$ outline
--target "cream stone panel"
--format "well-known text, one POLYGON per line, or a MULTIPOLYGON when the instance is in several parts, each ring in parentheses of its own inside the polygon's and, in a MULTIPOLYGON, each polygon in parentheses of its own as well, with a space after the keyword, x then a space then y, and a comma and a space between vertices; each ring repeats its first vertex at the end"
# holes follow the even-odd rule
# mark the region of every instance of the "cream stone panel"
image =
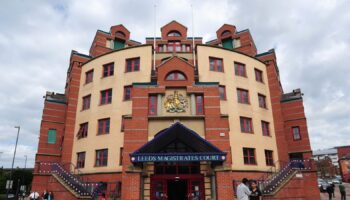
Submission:
POLYGON ((204 137, 204 128, 205 130, 204 124, 204 120, 202 119, 182 119, 178 120, 174 119, 164 119, 160 120, 150 120, 148 126, 149 136, 149 140, 153 139, 156 134, 162 130, 166 128, 169 128, 175 121, 179 121, 188 128, 192 130, 201 136, 204 137))
POLYGON ((152 50, 151 46, 141 46, 139 47, 127 48, 98 57, 94 59, 82 66, 81 80, 79 92, 75 130, 74 135, 78 132, 80 123, 89 122, 87 138, 78 139, 74 137, 72 163, 76 164, 76 153, 86 151, 85 168, 81 169, 82 173, 110 172, 121 171, 122 167, 119 163, 120 147, 123 147, 123 132, 121 132, 121 127, 122 115, 131 115, 132 101, 123 101, 124 86, 129 85, 135 82, 150 82, 152 58, 152 50), (108 165, 105 167, 94 167, 95 157, 95 150, 108 148, 108 165), (140 57, 140 71, 125 73, 125 59, 140 57), (98 120, 102 118, 110 118, 110 133, 105 135, 97 135, 98 120), (100 91, 110 88, 112 89, 112 103, 107 105, 99 105, 100 97, 100 91), (109 77, 102 78, 103 65, 114 61, 114 75, 109 77), (91 94, 91 100, 90 109, 81 112, 82 104, 82 97, 91 94), (85 84, 85 72, 94 69, 93 82, 85 84))
POLYGON ((273 118, 271 107, 270 94, 267 82, 267 77, 266 66, 261 62, 246 55, 228 50, 206 46, 198 46, 197 51, 199 78, 200 82, 218 82, 226 87, 226 94, 227 100, 220 101, 221 105, 221 114, 229 114, 230 134, 230 141, 232 152, 232 170, 267 170, 271 167, 265 165, 265 158, 264 149, 271 150, 274 152, 274 162, 277 158, 277 150, 276 141, 273 118), (245 165, 243 161, 243 147, 256 148, 256 153, 257 165, 245 165), (209 57, 223 58, 224 68, 224 73, 220 72, 214 72, 209 70, 209 57), (240 129, 240 116, 252 118, 254 134, 242 133, 240 129), (250 105, 242 104, 237 102, 237 88, 249 90, 250 105), (235 76, 234 65, 234 61, 243 63, 246 65, 247 77, 235 76), (270 123, 270 137, 262 135, 261 119, 270 123), (267 109, 260 108, 258 102, 258 93, 265 95, 266 99, 267 109), (261 69, 265 83, 256 82, 255 75, 254 68, 261 69))

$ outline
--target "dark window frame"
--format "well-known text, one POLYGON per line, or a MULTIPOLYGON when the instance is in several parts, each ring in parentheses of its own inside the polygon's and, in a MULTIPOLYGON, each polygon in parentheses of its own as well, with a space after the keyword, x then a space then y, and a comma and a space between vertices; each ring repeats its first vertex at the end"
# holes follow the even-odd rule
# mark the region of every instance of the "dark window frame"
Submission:
POLYGON ((224 66, 223 59, 221 58, 213 57, 209 57, 209 70, 211 71, 220 72, 224 72, 224 66), (219 61, 221 62, 221 66, 219 65, 219 61), (213 61, 213 66, 212 64, 213 61))
POLYGON ((302 139, 301 133, 300 126, 293 126, 291 127, 293 139, 294 141, 298 141, 302 139), (298 138, 295 137, 295 134, 294 129, 297 129, 298 131, 298 138))
POLYGON ((86 72, 85 73, 85 84, 87 84, 93 82, 93 78, 94 70, 92 69, 86 72))
POLYGON ((109 76, 113 76, 114 74, 114 62, 109 63, 105 64, 103 66, 102 74, 102 78, 109 77, 109 76))
POLYGON ((240 119, 240 124, 241 132, 244 133, 248 133, 252 134, 254 133, 253 126, 253 122, 252 118, 246 117, 241 116, 240 119))
POLYGON ((101 149, 95 150, 95 165, 93 166, 98 167, 104 167, 108 166, 108 150, 107 148, 105 149, 101 149), (101 156, 100 154, 101 152, 101 156))
POLYGON ((82 98, 82 110, 86 110, 90 109, 91 101, 91 94, 87 95, 82 98))
POLYGON ((238 103, 245 104, 250 104, 250 101, 249 90, 244 89, 240 88, 237 88, 237 99, 238 103), (246 97, 243 95, 246 94, 246 97))
POLYGON ((265 148, 265 161, 267 166, 274 166, 273 151, 271 150, 266 150, 265 148))
POLYGON ((262 83, 264 83, 263 75, 263 71, 256 68, 254 69, 255 77, 256 81, 262 83))
POLYGON ((77 159, 76 168, 79 169, 84 168, 85 166, 86 154, 85 150, 84 152, 78 152, 77 155, 77 159))
POLYGON ((99 119, 98 122, 97 135, 100 135, 109 134, 110 132, 111 127, 110 118, 102 118, 104 119, 99 119))
POLYGON ((153 116, 157 115, 157 108, 158 104, 157 106, 158 102, 157 102, 158 100, 157 95, 150 95, 148 101, 148 113, 149 115, 153 115, 153 116))
POLYGON ((204 115, 204 96, 202 95, 196 95, 195 98, 196 111, 196 115, 204 115))
POLYGON ((246 65, 243 63, 238 62, 234 62, 235 75, 237 76, 246 77, 247 77, 246 65))
POLYGON ((258 93, 258 99, 259 107, 262 108, 267 109, 266 98, 266 96, 262 94, 258 93))
POLYGON ((123 101, 130 101, 132 98, 132 89, 133 89, 132 85, 126 85, 128 86, 124 86, 123 101))
POLYGON ((255 148, 243 147, 243 156, 244 164, 247 165, 257 165, 256 156, 256 150, 255 148))
POLYGON ((265 136, 271 136, 270 129, 270 123, 266 121, 263 121, 262 119, 261 123, 262 131, 262 135, 265 136))
POLYGON ((226 91, 226 86, 224 85, 219 85, 219 92, 220 100, 227 100, 226 91))
POLYGON ((108 89, 100 91, 100 105, 102 105, 111 104, 112 102, 112 97, 113 93, 111 88, 109 89, 108 89))
POLYGON ((140 70, 140 57, 134 57, 132 58, 127 58, 125 62, 125 71, 126 73, 131 72, 141 71, 140 70))

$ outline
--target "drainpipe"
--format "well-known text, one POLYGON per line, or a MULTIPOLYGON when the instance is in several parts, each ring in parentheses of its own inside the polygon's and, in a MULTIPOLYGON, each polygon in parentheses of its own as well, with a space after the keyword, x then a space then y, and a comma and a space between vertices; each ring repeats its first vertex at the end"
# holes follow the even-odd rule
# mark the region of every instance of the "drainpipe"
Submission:
POLYGON ((215 175, 212 175, 211 178, 211 198, 212 200, 216 200, 216 184, 215 175))
POLYGON ((140 200, 144 200, 144 178, 141 172, 140 177, 141 175, 140 183, 141 181, 140 185, 141 183, 140 188, 141 191, 140 192, 140 200))

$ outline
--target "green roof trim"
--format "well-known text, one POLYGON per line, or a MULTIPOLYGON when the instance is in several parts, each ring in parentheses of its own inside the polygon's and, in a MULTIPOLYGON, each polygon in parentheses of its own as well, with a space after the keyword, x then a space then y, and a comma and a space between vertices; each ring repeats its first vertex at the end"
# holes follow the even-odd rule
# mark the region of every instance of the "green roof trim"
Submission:
POLYGON ((131 85, 136 86, 157 86, 158 85, 157 82, 136 82, 138 83, 134 83, 131 85))
POLYGON ((200 86, 215 85, 219 85, 219 82, 196 82, 195 84, 196 86, 200 86))

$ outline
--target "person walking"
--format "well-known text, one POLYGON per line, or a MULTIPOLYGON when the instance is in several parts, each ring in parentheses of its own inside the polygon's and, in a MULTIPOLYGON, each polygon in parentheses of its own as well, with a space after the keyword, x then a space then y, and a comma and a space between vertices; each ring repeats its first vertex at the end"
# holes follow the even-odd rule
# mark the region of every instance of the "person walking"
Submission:
POLYGON ((251 193, 251 192, 248 187, 247 184, 248 184, 248 180, 247 178, 243 178, 242 181, 243 182, 239 184, 237 188, 237 199, 240 200, 249 200, 249 196, 251 193))
POLYGON ((48 198, 46 199, 50 200, 53 200, 54 198, 53 192, 50 191, 48 194, 48 198))
POLYGON ((45 189, 42 195, 43 200, 47 200, 48 198, 48 194, 46 190, 45 189))
POLYGON ((341 196, 341 200, 346 200, 346 192, 345 187, 341 182, 339 185, 339 189, 341 196))
POLYGON ((250 184, 251 188, 250 200, 262 200, 262 194, 258 187, 257 186, 257 181, 253 180, 252 180, 250 184))
POLYGON ((332 186, 330 185, 328 185, 326 189, 327 192, 329 196, 329 200, 332 200, 333 195, 332 194, 334 190, 332 186))

